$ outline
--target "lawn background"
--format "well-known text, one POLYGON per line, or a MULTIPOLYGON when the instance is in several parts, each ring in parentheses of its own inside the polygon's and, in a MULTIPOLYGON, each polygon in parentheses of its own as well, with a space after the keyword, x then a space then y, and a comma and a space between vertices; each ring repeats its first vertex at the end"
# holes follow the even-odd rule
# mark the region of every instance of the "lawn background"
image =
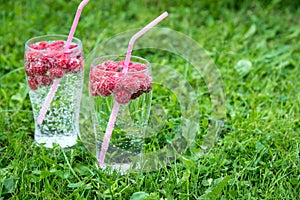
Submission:
POLYGON ((95 165, 95 158, 87 151, 82 143, 71 149, 63 150, 57 147, 51 150, 35 146, 33 142, 34 128, 30 102, 25 83, 24 70, 16 70, 23 65, 24 42, 32 36, 54 33, 68 34, 75 12, 80 1, 49 0, 41 1, 27 1, 23 0, 9 1, 3 0, 0 5, 0 155, 0 199, 142 199, 143 195, 149 199, 293 199, 299 199, 300 183, 299 163, 300 121, 299 114, 300 96, 298 90, 300 86, 299 76, 300 58, 300 1, 271 0, 267 1, 137 1, 99 1, 91 0, 83 11, 75 36, 82 39, 86 56, 94 48, 94 44, 126 30, 142 27, 165 10, 171 15, 157 26, 167 27, 180 32, 194 39, 209 52, 221 74, 226 96, 227 117, 221 137, 213 150, 202 159, 196 160, 188 156, 158 171, 141 174, 121 175, 116 173, 109 175, 98 170, 95 165), (248 60, 253 64, 249 70, 245 66, 239 69, 237 63, 241 60, 248 60))

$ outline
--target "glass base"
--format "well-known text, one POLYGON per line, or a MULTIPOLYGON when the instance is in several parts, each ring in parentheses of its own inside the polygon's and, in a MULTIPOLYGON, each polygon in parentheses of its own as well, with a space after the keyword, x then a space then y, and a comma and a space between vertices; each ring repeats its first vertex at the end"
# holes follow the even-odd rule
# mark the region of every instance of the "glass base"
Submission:
POLYGON ((59 145, 59 146, 63 148, 68 147, 70 147, 76 144, 77 140, 77 135, 72 135, 68 136, 35 136, 35 142, 39 144, 44 144, 44 147, 51 148, 53 148, 53 143, 55 143, 59 145))
MULTIPOLYGON (((100 154, 99 150, 96 154, 97 161, 96 166, 97 164, 98 169, 101 169, 107 173, 113 173, 114 171, 119 173, 123 175, 126 174, 137 172, 140 172, 142 169, 142 153, 135 155, 135 157, 131 157, 131 159, 129 159, 130 156, 124 152, 122 153, 124 154, 119 154, 121 159, 116 159, 116 157, 106 157, 104 163, 103 167, 99 165, 99 152, 100 154), (123 160, 122 158, 123 156, 123 160)), ((108 155, 112 155, 108 152, 107 151, 108 155)))
POLYGON ((111 172, 115 171, 118 172, 123 175, 132 172, 136 171, 140 169, 140 165, 141 164, 137 163, 133 170, 133 164, 131 163, 111 163, 113 164, 105 165, 103 167, 99 167, 104 171, 106 169, 112 170, 111 171, 111 172))

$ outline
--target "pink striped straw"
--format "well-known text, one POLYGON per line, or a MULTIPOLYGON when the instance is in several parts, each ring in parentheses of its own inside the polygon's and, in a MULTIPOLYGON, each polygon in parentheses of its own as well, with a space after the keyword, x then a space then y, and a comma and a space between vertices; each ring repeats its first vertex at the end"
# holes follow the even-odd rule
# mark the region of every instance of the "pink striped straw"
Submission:
MULTIPOLYGON (((48 94, 47 95, 43 105, 39 114, 37 122, 39 126, 43 121, 49 107, 58 88, 60 81, 60 79, 55 79, 55 80, 48 94)), ((84 6, 90 1, 88 0, 83 0, 79 5, 69 33, 67 41, 64 48, 65 51, 70 48, 69 47, 73 38, 77 25, 82 11, 84 6)))
MULTIPOLYGON (((120 104, 115 101, 113 107, 107 126, 102 145, 99 157, 99 163, 100 167, 104 167, 104 163, 105 155, 107 151, 114 126, 118 113, 119 109, 119 105, 120 104)), ((123 73, 127 73, 128 69, 128 64, 129 64, 132 51, 134 44, 135 41, 149 30, 161 21, 166 17, 167 17, 169 13, 165 12, 162 14, 142 29, 138 32, 130 39, 126 56, 124 64, 124 67, 122 71, 123 73)))

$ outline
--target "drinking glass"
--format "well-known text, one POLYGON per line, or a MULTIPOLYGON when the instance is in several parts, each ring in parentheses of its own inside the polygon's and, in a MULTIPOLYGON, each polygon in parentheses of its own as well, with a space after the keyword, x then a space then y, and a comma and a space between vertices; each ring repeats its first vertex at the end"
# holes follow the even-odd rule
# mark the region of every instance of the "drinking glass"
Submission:
POLYGON ((104 168, 109 167, 119 171, 124 172, 130 169, 135 169, 139 168, 142 161, 142 155, 144 140, 150 112, 152 91, 152 83, 151 66, 149 62, 143 58, 132 56, 129 64, 127 73, 122 72, 124 65, 125 56, 113 55, 99 57, 93 60, 91 65, 90 72, 89 87, 91 99, 90 104, 92 108, 92 119, 96 141, 96 156, 98 160, 101 152, 104 137, 114 104, 119 103, 119 111, 117 116, 107 152, 105 153, 104 168))
POLYGON ((83 69, 84 63, 82 43, 78 38, 73 38, 68 50, 64 50, 64 46, 67 40, 68 36, 64 35, 45 35, 43 36, 35 37, 28 40, 25 44, 25 66, 26 78, 29 88, 29 94, 32 106, 35 128, 34 139, 39 144, 44 144, 45 147, 52 147, 53 143, 56 143, 62 147, 68 147, 76 144, 77 137, 79 134, 79 113, 83 82, 83 69), (56 91, 44 118, 41 124, 38 124, 39 115, 51 87, 56 79, 60 79, 57 91, 56 91))

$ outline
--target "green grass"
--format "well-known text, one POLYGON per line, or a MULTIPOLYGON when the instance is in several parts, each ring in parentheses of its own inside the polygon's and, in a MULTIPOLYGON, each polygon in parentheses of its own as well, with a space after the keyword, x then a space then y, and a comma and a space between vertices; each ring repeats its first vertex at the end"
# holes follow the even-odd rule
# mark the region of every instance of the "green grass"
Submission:
MULTIPOLYGON (((36 146, 33 142, 34 125, 30 102, 23 69, 16 70, 23 66, 24 42, 33 36, 51 33, 68 34, 79 0, 35 1, 15 0, 0 4, 0 168, 0 199, 191 199, 299 199, 300 183, 299 149, 300 137, 300 96, 298 91, 300 87, 299 75, 300 61, 300 4, 296 1, 228 1, 173 1, 168 3, 160 1, 90 1, 83 12, 75 35, 82 39, 86 56, 94 47, 112 36, 130 29, 140 28, 164 11, 169 11, 170 16, 158 25, 178 31, 194 39, 209 52, 221 74, 226 97, 226 121, 221 135, 212 151, 200 159, 195 159, 190 151, 185 152, 184 156, 167 166, 152 172, 123 175, 116 173, 103 172, 97 169, 96 160, 80 141, 75 147, 68 149, 48 149, 36 146), (241 60, 248 60, 253 65, 249 70, 246 65, 236 65, 241 60)), ((152 52, 135 52, 144 56, 149 53, 149 57, 174 66, 182 73, 192 86, 198 89, 201 116, 208 119, 211 105, 201 78, 195 79, 190 71, 186 71, 177 64, 183 62, 179 57, 152 52)), ((166 142, 173 132, 177 115, 176 103, 165 105, 168 111, 168 119, 160 137, 161 141, 166 142)), ((168 90, 157 90, 154 98, 158 102, 169 97, 168 90)), ((154 146, 160 146, 159 141, 152 140, 154 146)))

